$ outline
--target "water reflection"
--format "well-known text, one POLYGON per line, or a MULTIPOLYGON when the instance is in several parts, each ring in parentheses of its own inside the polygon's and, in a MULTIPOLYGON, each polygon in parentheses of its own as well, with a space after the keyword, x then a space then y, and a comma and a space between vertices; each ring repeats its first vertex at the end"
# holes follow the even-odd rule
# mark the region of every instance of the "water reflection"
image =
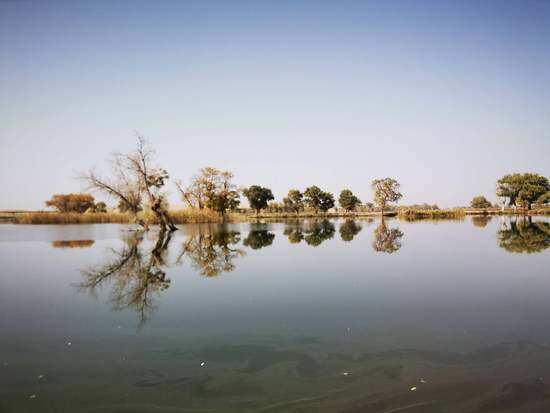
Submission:
POLYGON ((92 240, 60 240, 56 241, 52 241, 51 243, 52 247, 57 248, 87 248, 91 247, 94 243, 96 241, 92 240))
POLYGON ((471 220, 474 226, 481 228, 483 228, 487 226, 490 221, 491 221, 492 217, 488 215, 474 215, 476 216, 472 216, 471 220))
POLYGON ((336 231, 334 224, 325 218, 324 220, 298 221, 287 224, 283 232, 288 238, 290 242, 294 244, 299 243, 303 240, 308 245, 316 247, 323 243, 325 241, 333 238, 336 231))
POLYGON ((372 244, 373 249, 377 252, 382 252, 390 254, 396 252, 402 247, 401 240, 404 234, 399 228, 389 228, 386 224, 385 220, 382 219, 381 223, 374 231, 374 240, 372 244))
POLYGON ((135 310, 138 314, 140 327, 145 323, 155 308, 154 300, 156 294, 170 287, 170 280, 163 269, 166 264, 166 253, 171 237, 171 233, 161 232, 153 249, 145 252, 142 246, 143 235, 140 231, 129 234, 124 240, 126 245, 120 250, 112 250, 112 258, 103 265, 81 271, 84 279, 78 286, 81 291, 86 291, 95 296, 97 289, 106 284, 111 284, 110 302, 113 309, 118 311, 128 308, 135 310))
POLYGON ((362 230, 362 226, 353 220, 347 220, 340 226, 339 230, 341 239, 346 242, 352 241, 357 234, 362 230))
POLYGON ((181 264, 184 257, 189 259, 192 267, 202 276, 209 277, 214 277, 219 275, 223 272, 232 272, 235 268, 234 260, 245 255, 244 251, 234 246, 240 242, 240 233, 224 226, 219 227, 209 226, 200 226, 199 232, 195 234, 191 234, 184 244, 179 258, 176 260, 176 264, 181 264))
POLYGON ((503 222, 502 228, 498 230, 497 237, 500 247, 511 253, 535 253, 542 252, 550 246, 550 224, 547 222, 532 222, 530 218, 528 219, 512 220, 503 222))
MULTIPOLYGON (((107 262, 95 268, 82 271, 84 281, 79 285, 80 289, 94 294, 97 288, 104 284, 112 284, 110 301, 114 309, 132 308, 139 314, 140 324, 144 323, 154 309, 154 299, 156 294, 170 287, 170 279, 166 277, 165 269, 168 265, 181 266, 186 263, 199 275, 205 277, 214 277, 233 271, 236 267, 236 260, 246 255, 245 251, 239 245, 255 250, 269 247, 273 245, 276 235, 267 224, 251 224, 247 235, 242 240, 240 232, 227 225, 201 224, 187 227, 187 236, 175 260, 168 262, 167 253, 170 237, 169 233, 160 233, 155 245, 148 251, 143 240, 143 234, 137 232, 126 234, 124 247, 118 250, 113 249, 107 262)), ((507 251, 515 253, 529 253, 540 252, 550 247, 550 224, 546 222, 532 222, 528 218, 518 220, 502 220, 502 225, 496 234, 499 246, 507 251)), ((288 221, 284 224, 283 233, 291 244, 297 244, 303 241, 308 245, 316 247, 328 240, 333 239, 336 232, 335 224, 326 219, 321 220, 288 221)), ((397 227, 390 227, 387 220, 381 220, 373 233, 372 247, 374 251, 389 254, 397 252, 402 246, 403 232, 397 227)), ((353 241, 363 228, 359 221, 349 219, 340 224, 339 229, 340 238, 345 244, 353 241)), ((66 248, 87 247, 93 245, 94 240, 77 240, 75 241, 53 241, 52 246, 66 248)), ((492 217, 477 216, 471 219, 475 226, 486 226, 492 217)))
POLYGON ((275 234, 269 231, 265 225, 261 224, 252 226, 248 235, 243 241, 243 245, 255 250, 263 248, 272 245, 273 241, 275 237, 275 234))

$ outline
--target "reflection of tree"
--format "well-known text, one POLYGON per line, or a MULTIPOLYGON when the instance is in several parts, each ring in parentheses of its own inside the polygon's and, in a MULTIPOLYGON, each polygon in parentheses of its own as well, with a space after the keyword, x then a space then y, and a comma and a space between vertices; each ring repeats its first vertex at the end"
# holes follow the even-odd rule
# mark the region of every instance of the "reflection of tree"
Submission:
POLYGON ((120 310, 127 308, 132 308, 138 313, 141 327, 146 321, 155 308, 154 301, 154 295, 170 287, 170 282, 163 269, 165 265, 165 256, 171 236, 169 232, 161 231, 154 247, 147 255, 140 246, 144 235, 140 232, 133 233, 125 240, 126 246, 121 250, 112 250, 114 258, 105 264, 96 268, 92 268, 82 271, 84 281, 78 285, 80 289, 95 295, 97 289, 106 283, 112 283, 111 298, 113 309, 120 310))
POLYGON ((397 228, 388 228, 383 218, 381 223, 374 231, 374 240, 372 244, 374 250, 378 252, 393 253, 397 251, 401 248, 401 239, 404 233, 397 228))
POLYGON ((270 232, 266 229, 252 229, 249 233, 247 237, 243 241, 243 245, 249 247, 253 249, 260 249, 264 247, 269 246, 272 244, 275 237, 274 233, 270 232))
POLYGON ((497 236, 499 242, 499 246, 509 252, 518 253, 533 253, 540 252, 546 249, 550 246, 550 224, 546 222, 532 222, 528 219, 517 221, 512 221, 502 229, 498 231, 497 236))
POLYGON ((178 264, 185 255, 190 259, 192 265, 202 276, 211 277, 217 276, 223 272, 230 272, 235 268, 234 259, 245 254, 242 250, 230 247, 240 242, 240 233, 223 227, 221 229, 210 226, 206 226, 197 233, 190 235, 184 245, 182 253, 178 259, 178 264))
POLYGON ((356 221, 352 220, 347 220, 340 226, 339 230, 341 238, 344 241, 352 241, 353 239, 362 229, 361 225, 359 225, 356 221))
POLYGON ((336 230, 334 225, 327 219, 319 221, 295 222, 287 224, 287 225, 283 232, 288 238, 291 243, 300 243, 303 239, 309 246, 317 246, 329 239, 333 238, 336 230))
POLYGON ((95 240, 61 240, 57 241, 52 241, 52 246, 55 248, 86 248, 90 247, 94 244, 95 240))
POLYGON ((304 239, 303 229, 303 225, 301 221, 297 220, 295 221, 290 221, 286 223, 283 233, 288 239, 291 244, 299 243, 304 239))
POLYGON ((487 224, 491 221, 492 217, 488 215, 476 215, 471 217, 471 219, 474 226, 482 228, 487 226, 487 224))

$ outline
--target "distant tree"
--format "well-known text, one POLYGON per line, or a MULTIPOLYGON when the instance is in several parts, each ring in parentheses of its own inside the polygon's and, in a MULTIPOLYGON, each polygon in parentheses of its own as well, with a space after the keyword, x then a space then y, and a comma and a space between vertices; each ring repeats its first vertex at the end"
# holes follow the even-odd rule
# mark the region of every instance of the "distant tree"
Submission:
POLYGON ((355 236, 360 232, 362 228, 359 224, 352 220, 347 220, 340 226, 339 230, 340 234, 342 240, 348 242, 348 241, 352 241, 355 236))
POLYGON ((233 182, 234 174, 228 171, 222 171, 216 168, 210 167, 201 168, 198 174, 193 177, 190 185, 185 189, 180 182, 177 183, 177 187, 186 203, 193 207, 211 209, 221 214, 225 218, 226 211, 236 209, 241 201, 236 186, 233 182))
POLYGON ((299 190, 295 189, 291 189, 283 200, 285 206, 293 211, 297 214, 303 209, 304 205, 303 194, 299 190))
POLYGON ((244 195, 248 200, 250 207, 255 210, 257 215, 261 211, 259 210, 266 208, 269 201, 274 199, 271 189, 263 187, 257 185, 253 185, 242 191, 244 195))
POLYGON ((333 195, 331 193, 323 191, 317 186, 312 186, 307 188, 304 192, 304 199, 307 205, 314 209, 316 213, 319 211, 325 212, 334 207, 335 203, 333 195))
POLYGON ((347 189, 345 189, 341 191, 339 198, 339 202, 340 206, 348 212, 355 210, 355 209, 361 202, 359 198, 353 194, 351 190, 347 189))
POLYGON ((497 181, 497 196, 509 199, 509 205, 524 206, 531 210, 531 205, 537 201, 542 196, 543 196, 550 191, 550 182, 546 177, 533 173, 516 173, 506 175, 497 181))
POLYGON ((381 214, 383 215, 385 207, 390 203, 395 202, 402 198, 402 194, 399 191, 400 185, 395 179, 389 178, 384 178, 382 179, 376 179, 372 181, 372 188, 374 191, 374 200, 377 205, 381 208, 381 214))
POLYGON ((62 213, 84 213, 90 208, 94 206, 94 198, 92 195, 83 193, 72 193, 68 194, 57 194, 53 195, 51 199, 45 202, 47 207, 51 207, 62 213))
POLYGON ((100 201, 101 202, 96 203, 89 208, 88 209, 86 212, 93 213, 106 213, 107 211, 107 206, 104 202, 100 201))
POLYGON ((489 208, 492 206, 490 202, 483 196, 477 196, 472 199, 472 200, 470 204, 472 208, 489 208))

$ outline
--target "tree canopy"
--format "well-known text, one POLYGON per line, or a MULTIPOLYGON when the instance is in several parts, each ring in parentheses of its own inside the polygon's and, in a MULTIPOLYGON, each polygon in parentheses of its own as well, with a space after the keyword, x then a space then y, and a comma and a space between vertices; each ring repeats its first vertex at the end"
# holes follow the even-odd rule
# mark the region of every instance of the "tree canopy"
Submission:
POLYGON ((260 210, 266 208, 269 201, 274 199, 271 189, 259 186, 260 185, 253 185, 243 190, 243 195, 247 198, 251 208, 257 211, 258 214, 260 210))
POLYGON ((472 208, 488 208, 492 206, 490 202, 483 196, 477 196, 472 199, 472 200, 470 204, 472 208))
POLYGON ((403 197, 399 191, 400 185, 395 179, 391 178, 384 178, 382 179, 376 179, 372 181, 372 188, 374 191, 374 200, 377 205, 381 208, 381 213, 383 214, 385 207, 390 203, 396 202, 403 197))
POLYGON ((339 198, 339 202, 340 206, 346 210, 348 212, 355 210, 355 209, 361 202, 359 198, 353 194, 351 190, 347 189, 345 189, 341 191, 339 198))
POLYGON ((304 192, 304 199, 306 204, 317 212, 320 211, 325 212, 334 207, 335 205, 334 197, 331 193, 323 191, 317 186, 309 186, 304 192))
POLYGON ((497 196, 509 199, 509 205, 524 206, 530 209, 532 204, 536 202, 540 199, 544 200, 547 193, 550 192, 550 181, 545 177, 535 173, 516 173, 506 175, 497 181, 497 196))
POLYGON ((287 197, 283 198, 283 204, 288 208, 289 208, 295 212, 298 213, 303 209, 304 205, 303 194, 297 189, 292 189, 288 191, 287 197))

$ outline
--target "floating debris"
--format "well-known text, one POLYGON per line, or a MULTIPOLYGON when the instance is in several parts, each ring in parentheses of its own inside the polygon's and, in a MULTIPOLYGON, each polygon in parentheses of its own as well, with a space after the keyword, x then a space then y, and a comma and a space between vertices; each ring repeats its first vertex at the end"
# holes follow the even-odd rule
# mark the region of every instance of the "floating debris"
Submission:
POLYGON ((416 388, 418 387, 414 386, 410 388, 410 391, 415 391, 418 389, 416 388))
POLYGON ((348 372, 347 371, 340 373, 344 376, 348 376, 351 375, 351 372, 348 372))
POLYGON ((37 397, 36 394, 33 394, 29 396, 29 399, 35 399, 37 397))
POLYGON ((203 367, 206 365, 206 362, 204 361, 200 363, 200 366, 203 367))
POLYGON ((41 374, 37 376, 38 380, 43 380, 41 379, 45 378, 45 375, 41 374))
POLYGON ((72 346, 72 342, 68 341, 70 342, 67 342, 67 346, 72 346))
POLYGON ((425 379, 421 378, 420 381, 420 383, 427 383, 427 381, 425 379))

